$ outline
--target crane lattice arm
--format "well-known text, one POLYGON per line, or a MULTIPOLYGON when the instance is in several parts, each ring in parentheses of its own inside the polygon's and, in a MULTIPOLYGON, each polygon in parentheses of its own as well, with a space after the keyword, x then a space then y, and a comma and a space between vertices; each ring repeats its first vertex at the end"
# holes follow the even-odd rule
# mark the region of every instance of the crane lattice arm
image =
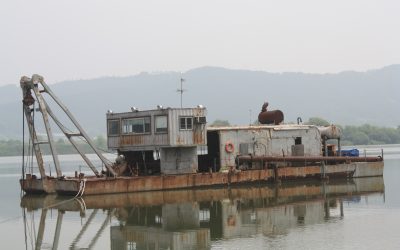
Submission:
POLYGON ((53 136, 49 121, 50 116, 60 129, 71 143, 96 176, 100 177, 100 174, 93 164, 78 146, 73 137, 83 137, 84 139, 101 161, 107 169, 113 176, 117 175, 113 169, 111 164, 94 145, 91 139, 80 125, 72 114, 67 108, 53 92, 45 82, 42 76, 35 74, 30 78, 25 76, 21 78, 20 84, 23 95, 23 101, 24 113, 27 121, 32 142, 40 173, 42 178, 46 178, 46 175, 40 144, 49 144, 58 178, 62 178, 62 174, 58 157, 58 154, 55 147, 53 136), (48 94, 67 116, 74 125, 79 132, 69 132, 56 116, 46 101, 42 93, 48 94), (37 100, 40 112, 42 116, 47 136, 47 141, 40 141, 38 140, 34 122, 33 112, 35 112, 34 108, 34 104, 37 100))

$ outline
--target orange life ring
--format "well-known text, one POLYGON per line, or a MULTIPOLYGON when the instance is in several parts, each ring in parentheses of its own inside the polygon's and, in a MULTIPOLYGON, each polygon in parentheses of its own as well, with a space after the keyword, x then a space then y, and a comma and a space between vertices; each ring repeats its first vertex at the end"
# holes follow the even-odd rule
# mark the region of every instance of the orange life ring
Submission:
POLYGON ((225 145, 225 151, 228 153, 232 153, 234 150, 234 146, 232 142, 227 142, 225 145))

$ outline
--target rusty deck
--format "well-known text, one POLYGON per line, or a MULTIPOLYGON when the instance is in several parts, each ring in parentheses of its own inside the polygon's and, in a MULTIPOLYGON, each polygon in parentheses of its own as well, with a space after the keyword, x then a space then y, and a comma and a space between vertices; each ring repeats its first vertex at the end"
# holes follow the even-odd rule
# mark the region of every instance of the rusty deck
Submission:
POLYGON ((341 178, 346 179, 350 178, 379 176, 383 176, 383 162, 356 162, 347 164, 329 165, 325 167, 318 166, 296 167, 284 167, 275 169, 253 170, 233 172, 202 173, 192 174, 170 175, 127 177, 98 177, 70 178, 58 179, 54 178, 38 179, 32 178, 20 180, 21 187, 27 193, 54 193, 72 195, 90 195, 152 191, 182 189, 194 189, 217 186, 228 186, 249 183, 255 183, 279 181, 298 179, 321 178, 325 177, 330 178, 341 178))

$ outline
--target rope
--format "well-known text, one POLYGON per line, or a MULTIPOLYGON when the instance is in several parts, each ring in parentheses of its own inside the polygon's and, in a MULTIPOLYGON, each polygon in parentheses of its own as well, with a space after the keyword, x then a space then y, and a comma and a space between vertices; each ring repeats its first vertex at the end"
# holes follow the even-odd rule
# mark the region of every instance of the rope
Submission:
MULTIPOLYGON (((33 159, 34 149, 35 151, 34 147, 34 143, 33 138, 31 139, 30 140, 32 144, 31 149, 31 161, 30 165, 31 169, 31 173, 33 174, 33 159)), ((32 123, 32 130, 35 134, 36 133, 35 130, 35 104, 33 104, 33 108, 32 123)), ((39 145, 38 146, 39 148, 39 145)))
POLYGON ((34 242, 37 237, 35 236, 37 235, 36 230, 35 219, 34 221, 35 217, 35 215, 33 211, 31 214, 31 219, 30 228, 31 226, 30 232, 30 236, 32 248, 35 244, 34 242))
POLYGON ((79 198, 75 198, 75 199, 79 204, 81 208, 81 210, 86 211, 87 208, 85 203, 84 198, 83 200, 80 196, 79 198))
POLYGON ((24 229, 24 233, 25 245, 26 250, 28 250, 27 234, 27 226, 26 215, 25 208, 22 208, 23 212, 24 229))
POLYGON ((76 194, 74 198, 80 197, 83 196, 84 192, 87 179, 85 178, 83 179, 82 179, 80 183, 80 187, 78 193, 76 194))
MULTIPOLYGON (((23 103, 22 108, 23 108, 22 113, 22 119, 23 131, 22 138, 23 136, 22 141, 22 178, 24 181, 25 175, 25 160, 24 162, 25 158, 25 127, 24 116, 24 112, 25 108, 23 103)), ((21 188, 22 190, 22 187, 21 188)))

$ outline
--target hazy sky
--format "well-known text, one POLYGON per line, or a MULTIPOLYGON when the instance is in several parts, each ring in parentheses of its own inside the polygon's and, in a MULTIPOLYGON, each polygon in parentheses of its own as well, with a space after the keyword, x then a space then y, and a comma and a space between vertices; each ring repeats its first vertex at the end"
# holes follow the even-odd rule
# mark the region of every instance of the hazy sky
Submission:
POLYGON ((48 83, 72 79, 131 75, 144 71, 152 72, 163 71, 182 71, 201 66, 220 66, 229 68, 263 70, 272 72, 295 71, 323 73, 350 70, 362 71, 400 63, 400 1, 370 0, 337 0, 333 1, 315 0, 289 1, 213 0, 191 1, 187 0, 133 1, 70 0, 66 1, 46 0, 1 0, 0 15, 0 56, 1 74, 0 85, 18 83, 20 76, 38 73, 44 76, 48 83))

